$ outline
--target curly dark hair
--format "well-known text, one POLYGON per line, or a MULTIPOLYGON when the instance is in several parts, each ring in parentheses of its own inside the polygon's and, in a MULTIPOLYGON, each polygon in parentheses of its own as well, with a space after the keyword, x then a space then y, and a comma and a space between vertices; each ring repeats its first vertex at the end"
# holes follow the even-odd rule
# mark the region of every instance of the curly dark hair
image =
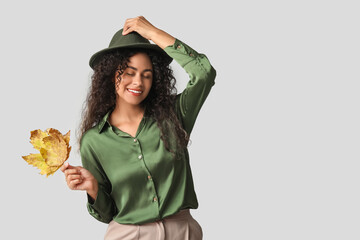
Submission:
POLYGON ((174 153, 174 149, 170 141, 171 136, 175 136, 176 142, 176 147, 185 148, 189 141, 189 137, 187 133, 183 128, 175 112, 175 102, 177 90, 175 86, 176 80, 167 60, 160 54, 155 51, 142 49, 124 49, 120 51, 113 51, 104 55, 94 67, 94 72, 91 78, 92 82, 83 108, 80 126, 80 130, 78 133, 78 142, 80 147, 82 137, 86 131, 98 124, 107 112, 114 108, 116 103, 116 95, 115 86, 120 82, 115 82, 115 72, 119 70, 121 75, 126 68, 130 58, 137 53, 141 52, 145 53, 149 56, 153 66, 153 80, 151 89, 147 97, 142 103, 146 110, 145 115, 155 119, 160 130, 162 139, 167 150, 174 153))

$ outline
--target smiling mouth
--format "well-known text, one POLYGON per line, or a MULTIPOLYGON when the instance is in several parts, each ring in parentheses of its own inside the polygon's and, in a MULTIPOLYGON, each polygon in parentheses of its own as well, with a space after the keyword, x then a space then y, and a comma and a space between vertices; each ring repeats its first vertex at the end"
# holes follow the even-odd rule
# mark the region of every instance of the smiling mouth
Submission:
POLYGON ((143 91, 131 89, 127 89, 128 91, 134 95, 138 96, 139 95, 143 92, 143 91))

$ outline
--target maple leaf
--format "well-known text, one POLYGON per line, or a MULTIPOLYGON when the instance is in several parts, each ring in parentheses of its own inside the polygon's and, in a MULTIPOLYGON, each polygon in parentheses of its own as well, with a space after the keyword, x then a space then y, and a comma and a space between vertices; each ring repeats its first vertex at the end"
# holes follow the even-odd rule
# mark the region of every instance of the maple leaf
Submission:
POLYGON ((64 135, 59 131, 53 128, 49 128, 45 131, 37 130, 31 131, 30 142, 34 147, 41 152, 37 154, 32 154, 25 156, 21 156, 25 161, 41 170, 40 174, 48 176, 54 174, 63 164, 68 158, 71 150, 71 146, 69 146, 70 136, 70 130, 64 135))

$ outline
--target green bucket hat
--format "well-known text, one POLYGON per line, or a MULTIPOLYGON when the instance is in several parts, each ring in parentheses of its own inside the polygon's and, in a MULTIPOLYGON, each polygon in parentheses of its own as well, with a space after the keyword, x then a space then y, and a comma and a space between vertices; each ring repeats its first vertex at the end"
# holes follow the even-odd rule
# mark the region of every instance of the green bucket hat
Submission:
POLYGON ((109 45, 109 47, 95 53, 90 59, 89 64, 92 69, 94 69, 94 67, 104 54, 108 53, 115 50, 126 48, 132 48, 147 49, 154 50, 161 53, 168 63, 171 63, 172 59, 169 55, 167 55, 165 51, 158 46, 154 44, 151 44, 150 41, 144 38, 139 34, 135 32, 132 32, 126 35, 122 35, 122 33, 123 29, 120 29, 120 30, 116 32, 111 41, 109 45))

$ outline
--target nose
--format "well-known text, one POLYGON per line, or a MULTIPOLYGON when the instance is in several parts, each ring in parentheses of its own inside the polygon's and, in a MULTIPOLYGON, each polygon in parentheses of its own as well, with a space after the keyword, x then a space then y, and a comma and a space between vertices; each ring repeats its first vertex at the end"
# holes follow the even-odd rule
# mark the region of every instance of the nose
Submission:
POLYGON ((141 74, 136 74, 133 79, 133 84, 137 86, 141 86, 142 84, 143 79, 142 78, 141 74))

